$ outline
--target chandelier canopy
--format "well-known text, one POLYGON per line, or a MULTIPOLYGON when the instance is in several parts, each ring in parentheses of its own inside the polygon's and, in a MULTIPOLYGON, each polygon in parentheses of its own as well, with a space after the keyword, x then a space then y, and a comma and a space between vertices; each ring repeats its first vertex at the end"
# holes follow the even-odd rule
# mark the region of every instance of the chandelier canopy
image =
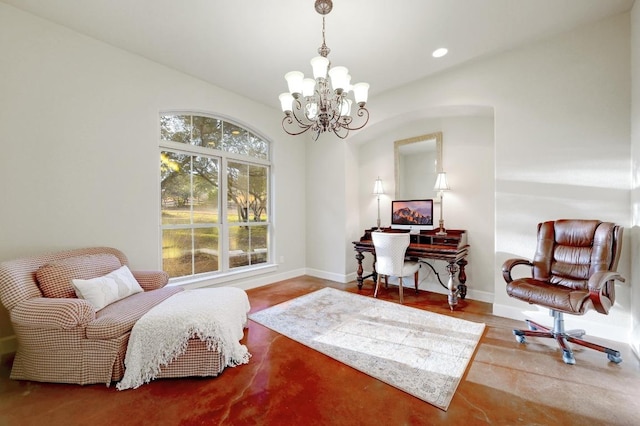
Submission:
POLYGON ((289 91, 278 96, 285 116, 282 122, 283 129, 290 135, 298 135, 311 130, 313 134, 313 139, 317 140, 320 134, 327 131, 333 131, 338 137, 345 139, 351 130, 357 130, 363 128, 369 120, 369 113, 365 106, 368 95, 369 83, 358 83, 351 86, 351 78, 346 67, 342 66, 331 67, 330 61, 327 57, 330 51, 325 42, 325 16, 332 10, 333 4, 331 0, 315 0, 315 10, 322 15, 322 44, 318 50, 319 55, 310 60, 313 72, 313 78, 305 78, 303 73, 299 71, 291 71, 285 75, 289 91), (352 93, 354 100, 347 96, 352 93))

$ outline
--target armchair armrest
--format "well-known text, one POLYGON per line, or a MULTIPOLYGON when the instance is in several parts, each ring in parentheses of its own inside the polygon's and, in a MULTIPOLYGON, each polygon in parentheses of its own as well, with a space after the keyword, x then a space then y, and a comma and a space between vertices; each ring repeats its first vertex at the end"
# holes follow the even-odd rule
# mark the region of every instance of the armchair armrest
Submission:
POLYGON ((589 295, 591 301, 596 311, 603 314, 608 314, 609 311, 614 302, 615 288, 606 284, 612 280, 617 280, 625 283, 625 278, 615 271, 601 271, 593 274, 588 281, 589 295))
POLYGON ((168 282, 169 278, 168 274, 164 271, 131 271, 134 277, 145 291, 155 290, 164 287, 168 282))
POLYGON ((85 325, 89 323, 95 319, 95 309, 90 303, 83 299, 65 298, 49 298, 39 297, 29 299, 19 303, 11 310, 10 317, 12 322, 19 325, 43 329, 62 329, 66 330, 85 325))
POLYGON ((515 258, 513 259, 509 259, 505 261, 502 267, 502 271, 504 280, 509 283, 513 281, 512 275, 511 277, 511 272, 514 267, 518 265, 524 265, 528 266, 533 267, 533 263, 527 259, 519 258, 515 258))

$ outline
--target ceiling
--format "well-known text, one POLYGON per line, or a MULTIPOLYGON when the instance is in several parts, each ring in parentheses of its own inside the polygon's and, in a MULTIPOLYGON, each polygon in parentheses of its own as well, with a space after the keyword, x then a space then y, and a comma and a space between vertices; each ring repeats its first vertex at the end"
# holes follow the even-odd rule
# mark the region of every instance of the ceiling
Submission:
MULTIPOLYGON (((315 56, 322 41, 322 17, 314 10, 314 0, 27 0, 0 0, 5 3, 234 92, 275 108, 279 108, 278 94, 286 90, 285 73, 294 69, 311 74, 310 59, 315 56)), ((353 83, 364 81, 370 83, 370 103, 376 95, 465 62, 506 50, 629 10, 633 0, 334 0, 333 10, 326 18, 326 42, 331 50, 329 57, 333 65, 343 65, 349 68, 353 83), (431 55, 432 51, 443 46, 450 50, 447 56, 435 60, 431 55)))

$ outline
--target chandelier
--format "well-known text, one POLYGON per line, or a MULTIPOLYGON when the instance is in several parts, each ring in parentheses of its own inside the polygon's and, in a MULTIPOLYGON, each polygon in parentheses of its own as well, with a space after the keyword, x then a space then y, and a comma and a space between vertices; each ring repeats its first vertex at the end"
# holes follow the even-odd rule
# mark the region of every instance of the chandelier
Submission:
POLYGON ((298 135, 311 130, 316 141, 321 133, 331 131, 341 138, 346 138, 350 131, 363 128, 369 120, 369 113, 365 106, 368 95, 369 83, 358 83, 351 86, 351 78, 346 67, 342 66, 337 66, 330 68, 330 62, 327 57, 330 51, 325 42, 325 17, 332 9, 333 5, 331 0, 315 0, 315 10, 322 15, 322 44, 318 50, 319 55, 310 60, 313 72, 313 78, 305 78, 303 73, 299 71, 291 71, 285 75, 289 92, 280 94, 279 99, 285 116, 282 121, 282 127, 289 135, 298 135), (348 97, 349 93, 353 94, 353 100, 348 97))

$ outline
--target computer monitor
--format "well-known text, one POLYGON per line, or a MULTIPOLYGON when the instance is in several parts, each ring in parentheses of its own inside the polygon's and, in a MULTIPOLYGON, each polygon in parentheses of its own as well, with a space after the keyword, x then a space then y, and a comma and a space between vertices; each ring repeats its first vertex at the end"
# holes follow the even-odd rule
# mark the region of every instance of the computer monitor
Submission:
POLYGON ((421 199, 417 200, 393 200, 391 203, 391 229, 405 229, 417 232, 421 230, 430 230, 434 229, 433 220, 433 199, 421 199))

